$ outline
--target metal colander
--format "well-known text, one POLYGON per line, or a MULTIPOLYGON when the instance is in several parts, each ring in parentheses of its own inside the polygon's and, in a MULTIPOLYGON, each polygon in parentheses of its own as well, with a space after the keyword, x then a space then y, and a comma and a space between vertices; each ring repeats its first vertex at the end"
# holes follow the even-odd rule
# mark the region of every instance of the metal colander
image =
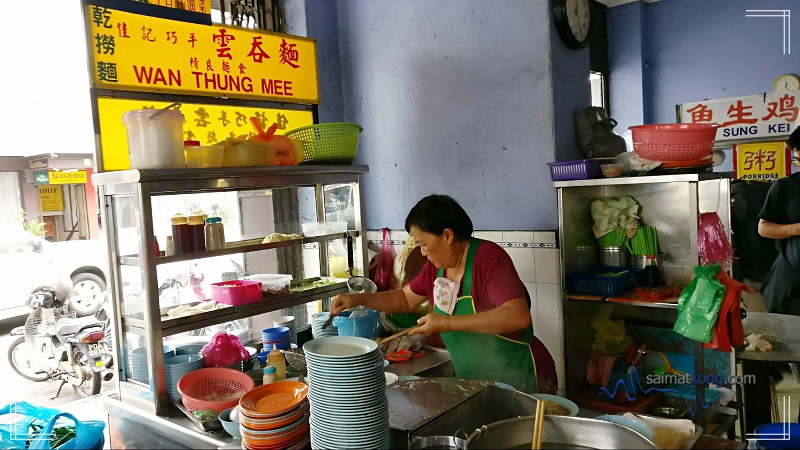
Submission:
POLYGON ((284 355, 289 364, 295 368, 301 371, 305 372, 307 369, 307 364, 306 360, 305 355, 302 349, 298 348, 296 349, 290 349, 284 350, 284 355))

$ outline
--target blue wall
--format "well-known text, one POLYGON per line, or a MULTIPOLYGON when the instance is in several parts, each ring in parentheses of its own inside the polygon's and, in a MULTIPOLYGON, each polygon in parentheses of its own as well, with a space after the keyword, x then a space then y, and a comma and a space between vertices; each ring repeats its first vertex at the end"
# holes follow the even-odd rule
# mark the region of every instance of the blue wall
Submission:
POLYGON ((609 9, 609 42, 611 82, 611 114, 619 123, 617 132, 622 133, 628 126, 644 123, 675 123, 675 104, 702 100, 735 97, 771 91, 771 83, 778 75, 786 73, 800 74, 800 2, 784 0, 662 0, 655 3, 634 2, 609 9), (780 18, 747 18, 747 9, 773 10, 791 10, 792 54, 783 55, 783 27, 780 18))
MULTIPOLYGON (((446 193, 459 200, 474 220, 476 229, 521 230, 557 228, 556 192, 552 187, 546 163, 555 160, 555 133, 550 39, 552 31, 550 6, 547 1, 509 0, 500 3, 471 0, 449 2, 370 0, 306 1, 308 35, 319 39, 332 34, 330 21, 337 21, 343 86, 344 118, 364 126, 357 162, 371 166, 364 184, 367 228, 375 229, 383 227, 402 228, 407 211, 421 198, 431 193, 446 193), (338 15, 331 14, 331 3, 338 5, 338 15)), ((335 71, 336 50, 320 47, 322 78, 335 71)), ((587 66, 581 78, 588 78, 588 53, 584 53, 585 64, 565 59, 564 70, 587 66)), ((558 108, 567 109, 570 117, 578 94, 572 91, 558 108)), ((336 89, 336 85, 322 85, 324 101, 326 89, 336 89)), ((560 140, 569 146, 567 131, 560 140)), ((583 95, 589 101, 588 80, 583 95)), ((338 117, 332 107, 328 117, 338 117)))

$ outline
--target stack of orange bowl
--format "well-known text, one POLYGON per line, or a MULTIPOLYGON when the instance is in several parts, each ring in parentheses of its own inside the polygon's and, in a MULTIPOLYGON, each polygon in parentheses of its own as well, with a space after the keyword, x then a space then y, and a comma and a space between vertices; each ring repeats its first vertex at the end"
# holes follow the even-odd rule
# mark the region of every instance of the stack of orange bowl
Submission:
POLYGON ((309 403, 307 398, 308 390, 307 385, 293 381, 282 381, 257 387, 244 395, 240 400, 240 430, 242 437, 243 448, 253 450, 303 449, 310 444, 309 403))

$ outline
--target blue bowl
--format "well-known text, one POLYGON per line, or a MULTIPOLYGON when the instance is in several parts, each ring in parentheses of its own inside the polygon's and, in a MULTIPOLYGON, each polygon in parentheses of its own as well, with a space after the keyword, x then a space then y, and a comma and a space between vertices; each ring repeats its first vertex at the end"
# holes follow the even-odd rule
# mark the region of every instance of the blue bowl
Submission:
POLYGON ((638 420, 618 415, 603 415, 594 418, 597 420, 601 420, 621 425, 626 427, 640 434, 649 440, 653 440, 654 435, 653 430, 644 423, 638 420))
POLYGON ((772 423, 759 426, 755 430, 757 442, 756 448, 769 450, 774 449, 795 449, 800 447, 800 424, 796 423, 772 423))
POLYGON ((289 339, 284 340, 272 343, 272 342, 267 343, 267 342, 263 343, 262 352, 264 351, 268 352, 272 350, 273 346, 276 345, 279 350, 286 350, 291 347, 291 343, 289 339))
POLYGON ((333 319, 333 325, 337 327, 339 336, 352 336, 366 338, 368 339, 379 336, 381 329, 380 312, 368 309, 366 315, 354 319, 350 318, 350 312, 345 312, 341 314, 333 319))
POLYGON ((287 327, 272 327, 274 328, 263 329, 262 334, 263 340, 268 342, 275 341, 286 340, 290 339, 290 329, 287 327))

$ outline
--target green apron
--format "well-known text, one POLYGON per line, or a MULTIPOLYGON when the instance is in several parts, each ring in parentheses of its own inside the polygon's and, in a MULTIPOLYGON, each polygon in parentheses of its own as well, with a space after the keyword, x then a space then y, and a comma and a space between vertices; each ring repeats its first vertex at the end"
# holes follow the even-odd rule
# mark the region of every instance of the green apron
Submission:
MULTIPOLYGON (((451 356, 456 376, 465 379, 485 380, 496 381, 508 384, 526 393, 537 393, 537 384, 535 362, 529 344, 534 333, 531 324, 523 332, 524 343, 498 335, 459 331, 445 332, 440 335, 451 356)), ((462 297, 458 298, 453 315, 462 315, 477 314, 471 294, 474 256, 482 240, 472 239, 468 251, 462 285, 462 297)), ((434 311, 438 314, 447 314, 436 306, 434 301, 434 311)), ((439 269, 438 276, 443 278, 445 270, 439 269)))

